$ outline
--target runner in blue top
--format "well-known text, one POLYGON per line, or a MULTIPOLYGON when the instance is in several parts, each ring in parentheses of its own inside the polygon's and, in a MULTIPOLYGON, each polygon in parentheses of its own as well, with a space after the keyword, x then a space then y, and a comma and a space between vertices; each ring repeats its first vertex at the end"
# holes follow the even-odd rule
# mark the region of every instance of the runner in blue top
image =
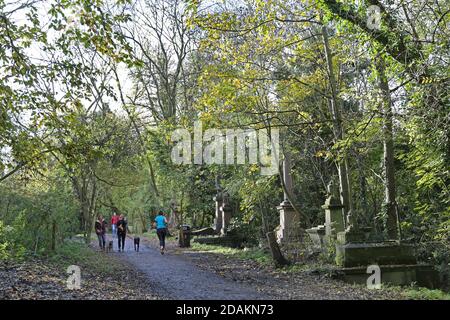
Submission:
POLYGON ((164 255, 165 243, 165 239, 167 232, 167 224, 168 224, 167 220, 162 211, 160 211, 156 217, 154 221, 154 224, 156 228, 158 237, 160 242, 160 253, 164 255))

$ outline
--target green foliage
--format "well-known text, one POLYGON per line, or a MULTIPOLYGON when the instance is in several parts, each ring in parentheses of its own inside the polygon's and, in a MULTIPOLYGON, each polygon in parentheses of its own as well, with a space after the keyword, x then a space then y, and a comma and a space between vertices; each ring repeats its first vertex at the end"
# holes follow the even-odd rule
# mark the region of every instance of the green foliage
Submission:
POLYGON ((418 244, 416 252, 418 260, 423 263, 432 264, 439 273, 440 277, 440 283, 443 289, 450 290, 450 243, 447 241, 425 241, 418 244))
POLYGON ((10 235, 11 241, 25 248, 30 252, 41 253, 51 249, 54 244, 55 248, 63 239, 72 234, 79 231, 79 225, 77 217, 77 207, 73 197, 72 191, 66 183, 65 179, 58 175, 57 170, 50 173, 48 178, 35 179, 26 186, 21 186, 15 178, 3 183, 3 188, 0 194, 1 200, 0 219, 15 230, 10 235))
POLYGON ((256 261, 262 265, 268 265, 272 263, 270 253, 265 250, 255 247, 246 248, 242 249, 237 249, 219 246, 212 245, 200 244, 194 242, 192 245, 192 249, 196 251, 201 251, 213 253, 228 256, 239 259, 256 261))
POLYGON ((18 242, 17 243, 18 238, 16 233, 14 227, 7 225, 6 226, 2 220, 0 220, 0 260, 9 260, 14 259, 12 260, 20 259, 24 257, 25 251, 24 247, 18 242))
POLYGON ((333 264, 335 261, 339 266, 339 259, 341 258, 336 255, 336 240, 332 237, 330 237, 327 241, 326 245, 324 249, 319 255, 319 260, 326 264, 333 264))
POLYGON ((0 0, 0 219, 3 223, 1 257, 12 256, 14 242, 33 253, 44 253, 81 231, 89 242, 94 217, 101 212, 107 219, 113 211, 125 214, 138 233, 145 232, 154 213, 160 209, 172 212, 176 224, 187 223, 199 228, 211 225, 214 217, 215 178, 220 174, 223 187, 230 193, 233 212, 231 229, 255 243, 280 223, 276 206, 284 199, 279 176, 260 176, 258 165, 175 165, 171 160, 171 133, 180 126, 192 132, 192 121, 201 119, 205 128, 280 128, 281 150, 290 153, 292 158, 293 198, 305 224, 322 224, 325 187, 337 171, 336 166, 347 158, 355 214, 362 225, 372 227, 380 240, 385 230, 386 208, 384 201, 386 184, 383 165, 383 106, 386 98, 380 90, 376 61, 385 61, 394 112, 394 128, 396 195, 403 238, 417 242, 439 242, 424 259, 439 264, 449 260, 445 252, 450 234, 450 176, 448 88, 448 4, 441 0, 419 7, 417 0, 402 4, 402 11, 386 5, 379 30, 367 30, 366 3, 356 7, 353 1, 234 1, 224 1, 219 11, 199 1, 189 1, 186 9, 166 0, 146 2, 137 19, 129 0, 112 1, 63 0, 52 3, 48 12, 41 13, 39 2, 17 3, 0 0), (158 30, 143 23, 151 23, 149 13, 161 14, 172 37, 152 34, 158 30), (334 69, 330 73, 324 47, 323 24, 329 34, 329 48, 334 69), (343 139, 337 139, 333 107, 340 110, 343 139), (336 92, 332 92, 331 74, 337 79, 336 92), (40 48, 40 58, 30 54, 32 48, 40 48), (431 83, 421 83, 423 77, 437 79, 431 83), (126 88, 121 80, 124 76, 131 85, 126 88))
POLYGON ((425 288, 420 288, 416 289, 410 289, 405 291, 405 295, 410 299, 417 300, 450 300, 450 294, 444 292, 440 290, 432 290, 425 288))
POLYGON ((66 268, 70 265, 80 265, 94 273, 112 274, 116 271, 120 270, 121 267, 119 263, 115 264, 107 256, 102 253, 96 252, 90 248, 85 243, 74 241, 68 241, 48 256, 49 261, 62 268, 66 268))

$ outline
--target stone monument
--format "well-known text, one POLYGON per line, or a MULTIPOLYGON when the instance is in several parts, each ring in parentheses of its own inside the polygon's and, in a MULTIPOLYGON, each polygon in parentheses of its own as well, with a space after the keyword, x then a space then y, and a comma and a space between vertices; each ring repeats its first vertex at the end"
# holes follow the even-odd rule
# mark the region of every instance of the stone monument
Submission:
POLYGON ((214 228, 215 233, 222 235, 226 235, 227 230, 229 222, 231 218, 231 212, 232 210, 230 204, 230 197, 227 191, 224 190, 220 183, 221 176, 219 174, 216 178, 216 196, 213 198, 215 202, 215 216, 213 230, 214 228))
POLYGON ((433 288, 435 284, 436 273, 431 265, 417 264, 414 245, 405 243, 399 239, 395 240, 375 241, 371 239, 370 227, 363 227, 359 225, 355 215, 351 210, 347 214, 346 230, 337 233, 336 252, 336 264, 342 268, 340 269, 344 275, 344 280, 348 282, 365 283, 367 280, 367 267, 376 265, 380 271, 381 282, 397 285, 409 285, 415 282, 419 285, 433 288))
POLYGON ((222 201, 223 201, 222 197, 223 189, 221 185, 220 184, 220 175, 216 176, 216 184, 215 182, 216 190, 216 195, 213 199, 215 202, 215 215, 214 224, 213 228, 216 233, 220 233, 222 228, 222 223, 223 215, 221 211, 222 201))
POLYGON ((336 239, 338 233, 344 231, 345 227, 343 206, 341 203, 339 195, 339 189, 336 183, 336 179, 333 177, 327 187, 327 199, 322 207, 325 211, 325 230, 326 240, 332 238, 336 239))
POLYGON ((291 167, 290 164, 290 156, 286 153, 283 163, 283 179, 285 187, 284 194, 284 199, 277 208, 279 212, 280 216, 280 224, 277 228, 276 232, 277 242, 282 243, 294 241, 300 239, 301 235, 300 224, 300 218, 294 209, 289 199, 288 194, 292 194, 292 178, 290 172, 291 167))
POLYGON ((339 192, 339 188, 336 182, 336 178, 333 177, 327 186, 327 197, 323 206, 322 207, 325 211, 325 224, 316 226, 306 230, 313 244, 313 248, 318 251, 326 251, 326 244, 330 242, 330 240, 338 238, 336 234, 345 230, 344 215, 343 206, 340 199, 339 192))
POLYGON ((222 193, 222 204, 220 207, 220 212, 222 217, 221 221, 222 225, 220 230, 220 234, 223 236, 226 235, 229 222, 231 218, 231 209, 228 192, 224 191, 222 193))

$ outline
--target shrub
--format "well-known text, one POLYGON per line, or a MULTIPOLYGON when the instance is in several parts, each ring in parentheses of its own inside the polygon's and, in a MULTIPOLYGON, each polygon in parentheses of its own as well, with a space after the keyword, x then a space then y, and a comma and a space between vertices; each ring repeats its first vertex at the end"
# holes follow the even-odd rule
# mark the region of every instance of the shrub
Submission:
POLYGON ((433 264, 439 272, 441 284, 443 289, 448 290, 450 289, 450 243, 445 241, 435 241, 431 242, 423 242, 419 244, 417 248, 418 260, 422 262, 433 264))
POLYGON ((15 241, 15 231, 13 227, 3 224, 5 223, 0 219, 0 260, 5 260, 20 259, 24 256, 25 252, 25 248, 21 245, 15 241))

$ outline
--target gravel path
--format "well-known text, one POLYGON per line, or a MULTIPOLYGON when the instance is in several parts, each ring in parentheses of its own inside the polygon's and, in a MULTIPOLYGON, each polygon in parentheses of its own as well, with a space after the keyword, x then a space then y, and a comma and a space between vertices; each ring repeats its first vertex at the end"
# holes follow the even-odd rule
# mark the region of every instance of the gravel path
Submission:
POLYGON ((327 273, 322 273, 314 270, 291 273, 268 266, 261 266, 256 261, 238 259, 230 256, 205 252, 197 252, 187 248, 179 248, 176 241, 169 239, 166 244, 168 251, 164 256, 159 253, 157 239, 141 239, 141 252, 137 253, 133 251, 133 239, 127 237, 127 245, 126 252, 114 254, 120 259, 147 276, 153 292, 160 297, 168 299, 230 299, 243 300, 247 299, 288 300, 363 300, 406 299, 401 293, 395 290, 370 290, 361 285, 353 285, 334 279, 327 273))
MULTIPOLYGON (((147 275, 152 287, 157 295, 168 299, 203 300, 226 299, 244 300, 271 299, 272 297, 259 292, 254 289, 225 278, 221 277, 210 271, 201 269, 191 262, 170 250, 163 255, 160 254, 158 250, 146 244, 141 239, 140 252, 135 252, 133 246, 133 239, 127 236, 125 252, 113 252, 117 257, 126 261, 140 271, 147 275)), ((116 250, 116 241, 113 246, 116 250)))

